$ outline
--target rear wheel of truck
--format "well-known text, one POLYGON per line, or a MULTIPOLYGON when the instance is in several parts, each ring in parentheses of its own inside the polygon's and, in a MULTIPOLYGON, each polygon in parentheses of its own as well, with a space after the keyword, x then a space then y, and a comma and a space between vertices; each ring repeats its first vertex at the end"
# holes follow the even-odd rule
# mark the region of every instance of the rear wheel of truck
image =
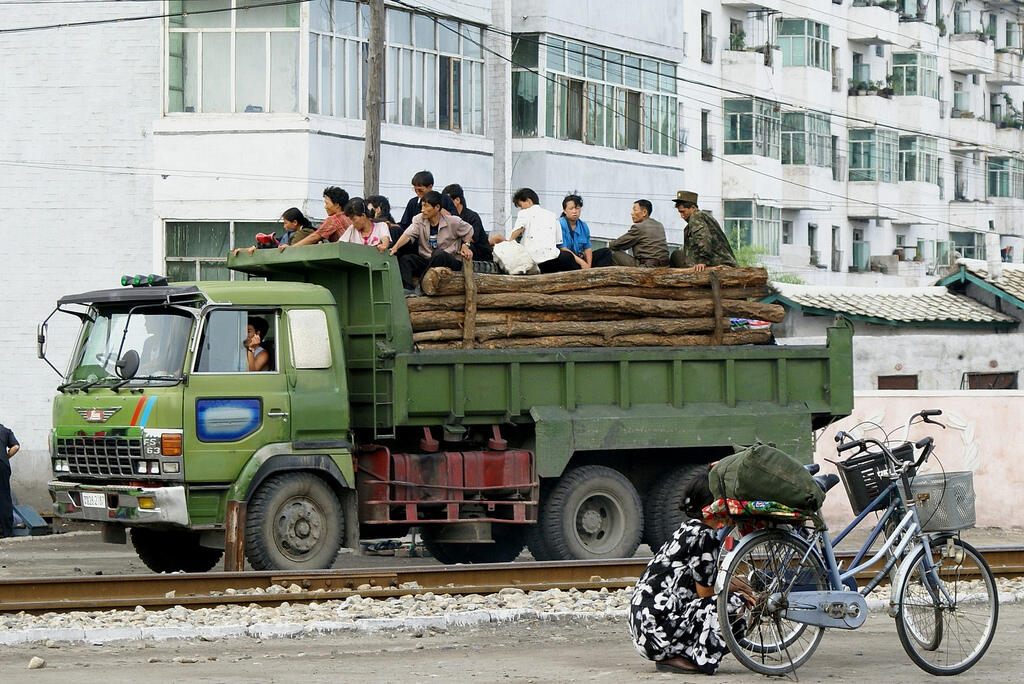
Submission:
POLYGON ((579 467, 566 472, 552 489, 541 513, 540 523, 553 559, 559 560, 632 557, 640 543, 643 525, 643 510, 639 495, 633 485, 622 473, 605 466, 589 465, 579 467))
POLYGON ((130 531, 131 540, 139 557, 148 568, 154 572, 205 572, 211 570, 219 562, 223 555, 223 550, 199 546, 200 534, 185 530, 163 530, 140 527, 132 527, 130 531))
POLYGON ((544 528, 541 522, 542 511, 543 511, 550 492, 550 488, 543 481, 540 488, 540 494, 538 506, 538 523, 527 526, 526 537, 526 545, 534 559, 538 561, 544 561, 556 559, 548 544, 544 528))
POLYGON ((454 543, 438 541, 434 529, 427 527, 421 528, 421 536, 424 545, 434 558, 443 564, 472 563, 496 563, 514 561, 525 547, 525 525, 493 523, 491 532, 494 543, 454 543))
POLYGON ((702 476, 707 478, 707 469, 696 465, 682 465, 664 473, 648 492, 644 500, 644 512, 645 518, 644 539, 650 546, 653 553, 657 553, 661 546, 668 541, 687 517, 680 507, 682 493, 690 486, 694 479, 702 476))
POLYGON ((274 476, 263 482, 249 502, 247 508, 245 543, 245 555, 255 570, 290 570, 323 569, 331 567, 341 547, 344 523, 340 501, 329 485, 322 479, 310 473, 297 472, 274 476))

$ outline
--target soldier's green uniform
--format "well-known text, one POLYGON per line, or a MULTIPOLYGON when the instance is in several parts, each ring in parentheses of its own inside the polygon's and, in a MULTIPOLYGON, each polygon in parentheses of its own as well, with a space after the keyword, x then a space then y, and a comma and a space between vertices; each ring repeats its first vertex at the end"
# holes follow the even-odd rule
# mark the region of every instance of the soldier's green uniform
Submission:
MULTIPOLYGON (((689 216, 684 233, 684 242, 682 248, 674 251, 670 257, 670 264, 674 267, 691 267, 701 263, 708 267, 720 265, 737 266, 736 257, 728 240, 715 218, 706 212, 697 209, 689 216)), ((677 197, 677 203, 684 200, 696 204, 697 195, 681 191, 677 197)))

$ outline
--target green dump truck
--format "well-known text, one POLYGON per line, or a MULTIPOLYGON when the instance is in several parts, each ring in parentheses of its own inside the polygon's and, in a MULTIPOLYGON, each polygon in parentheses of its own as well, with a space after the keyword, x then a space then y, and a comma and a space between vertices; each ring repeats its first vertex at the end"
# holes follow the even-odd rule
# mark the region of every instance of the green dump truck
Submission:
MULTIPOLYGON (((329 568, 342 545, 358 549, 360 540, 398 537, 416 528, 434 555, 443 562, 494 562, 512 560, 527 546, 537 560, 631 556, 643 540, 657 546, 671 534, 679 520, 678 491, 695 465, 715 460, 736 445, 765 440, 808 460, 813 452, 812 431, 852 410, 852 330, 840 321, 828 331, 827 345, 417 351, 395 259, 360 246, 337 243, 228 258, 236 281, 167 284, 137 277, 129 286, 64 296, 55 309, 81 318, 80 336, 54 402, 50 451, 54 476, 49 487, 57 517, 103 522, 106 541, 125 543, 128 529, 139 556, 153 571, 206 571, 224 554, 226 511, 244 507, 244 552, 254 569, 329 568), (265 319, 270 368, 249 373, 242 341, 252 318, 265 319)), ((39 330, 40 358, 45 358, 47 322, 39 330)))

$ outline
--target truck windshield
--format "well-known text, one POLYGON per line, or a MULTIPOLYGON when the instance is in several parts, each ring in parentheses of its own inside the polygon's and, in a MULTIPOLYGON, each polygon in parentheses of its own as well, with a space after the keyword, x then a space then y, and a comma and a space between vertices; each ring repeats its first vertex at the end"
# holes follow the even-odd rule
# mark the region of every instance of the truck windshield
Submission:
POLYGON ((94 321, 87 323, 83 340, 67 382, 83 381, 89 383, 107 380, 119 382, 115 367, 119 357, 129 350, 137 351, 141 361, 132 383, 174 381, 181 378, 185 354, 187 349, 193 318, 185 313, 162 308, 154 310, 136 310, 130 314, 126 311, 98 311, 94 321))

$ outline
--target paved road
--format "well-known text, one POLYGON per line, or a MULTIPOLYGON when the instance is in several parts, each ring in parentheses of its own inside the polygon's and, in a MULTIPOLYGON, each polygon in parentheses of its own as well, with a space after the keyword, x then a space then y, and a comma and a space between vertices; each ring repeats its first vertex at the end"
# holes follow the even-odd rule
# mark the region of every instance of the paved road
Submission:
MULTIPOLYGON (((172 682, 421 682, 444 681, 475 682, 552 682, 591 681, 615 683, 632 681, 695 682, 767 682, 765 678, 748 672, 728 657, 717 677, 710 679, 658 673, 632 650, 623 621, 525 622, 417 636, 407 633, 340 634, 301 639, 234 639, 211 642, 188 641, 47 647, 42 645, 9 647, 0 652, 0 678, 6 683, 30 682, 34 684, 102 681, 106 684, 137 684, 141 681, 172 682), (34 655, 48 661, 44 669, 28 671, 27 664, 34 655), (175 658, 197 662, 174 662, 175 658)), ((917 669, 907 658, 896 637, 892 619, 873 613, 864 627, 855 632, 828 632, 815 656, 799 672, 799 682, 933 683, 937 680, 917 669)), ((1024 606, 1004 606, 997 635, 989 654, 974 669, 957 678, 957 682, 1017 682, 1024 668, 1024 606)))

